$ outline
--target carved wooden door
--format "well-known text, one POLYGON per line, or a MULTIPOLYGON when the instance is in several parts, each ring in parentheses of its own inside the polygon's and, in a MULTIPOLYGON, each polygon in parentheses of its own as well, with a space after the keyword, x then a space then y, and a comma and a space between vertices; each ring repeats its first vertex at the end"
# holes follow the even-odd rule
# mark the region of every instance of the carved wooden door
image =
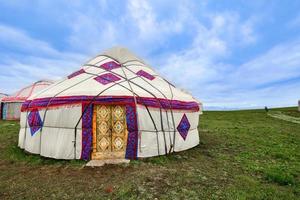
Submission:
POLYGON ((127 143, 127 137, 126 114, 125 106, 116 105, 110 106, 112 105, 95 105, 93 115, 93 148, 92 159, 121 159, 125 158, 126 147, 127 143))

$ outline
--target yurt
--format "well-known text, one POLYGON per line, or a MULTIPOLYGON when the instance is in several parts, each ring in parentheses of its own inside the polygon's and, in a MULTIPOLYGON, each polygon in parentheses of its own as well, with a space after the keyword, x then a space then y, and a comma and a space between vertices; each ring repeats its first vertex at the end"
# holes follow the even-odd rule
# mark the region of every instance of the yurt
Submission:
POLYGON ((298 102, 298 110, 300 113, 300 99, 298 102))
POLYGON ((20 119, 21 107, 22 103, 31 95, 42 90, 47 87, 53 83, 52 81, 42 80, 43 81, 38 81, 20 90, 14 94, 10 96, 7 96, 3 98, 2 99, 3 106, 2 107, 2 119, 7 120, 16 120, 20 119))
POLYGON ((90 60, 77 71, 40 92, 28 98, 22 108, 18 146, 30 153, 57 159, 78 159, 89 160, 134 159, 168 154, 189 149, 199 144, 198 124, 201 111, 201 103, 187 93, 177 88, 157 73, 142 60, 124 48, 116 47, 106 51, 90 60))
POLYGON ((2 109, 3 105, 2 100, 4 97, 9 96, 7 94, 1 93, 0 94, 0 119, 2 119, 2 109))

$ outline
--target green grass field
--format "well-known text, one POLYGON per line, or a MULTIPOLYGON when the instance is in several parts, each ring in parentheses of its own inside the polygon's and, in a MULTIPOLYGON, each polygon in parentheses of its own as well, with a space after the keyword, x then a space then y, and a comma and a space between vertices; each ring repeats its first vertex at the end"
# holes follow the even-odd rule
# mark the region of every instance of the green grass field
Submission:
MULTIPOLYGON (((300 124, 273 117, 261 110, 250 110, 252 111, 204 112, 200 120, 200 145, 190 150, 170 155, 134 161, 126 165, 109 165, 98 168, 90 168, 84 167, 85 161, 59 161, 26 154, 17 147, 17 141, 19 125, 17 122, 8 122, 0 121, 0 199, 85 199, 204 199, 300 199, 300 124)), ((300 114, 293 108, 270 110, 270 114, 279 112, 283 116, 291 116, 295 118, 300 118, 300 114)))

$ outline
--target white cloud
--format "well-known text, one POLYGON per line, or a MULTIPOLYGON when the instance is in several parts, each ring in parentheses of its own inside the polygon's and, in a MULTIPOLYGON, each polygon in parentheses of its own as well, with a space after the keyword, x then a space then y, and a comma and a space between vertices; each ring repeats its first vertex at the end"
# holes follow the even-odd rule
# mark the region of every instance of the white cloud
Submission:
POLYGON ((74 71, 87 58, 93 56, 106 48, 119 44, 126 46, 151 63, 165 76, 183 88, 186 88, 203 101, 206 106, 247 107, 268 104, 276 105, 281 101, 282 105, 292 103, 297 96, 293 91, 299 87, 299 82, 284 83, 290 79, 299 77, 300 55, 300 42, 296 41, 276 45, 268 51, 238 66, 229 63, 225 60, 233 57, 235 52, 247 47, 253 47, 260 39, 259 31, 256 27, 260 20, 255 13, 251 16, 246 17, 235 11, 213 12, 207 8, 206 1, 199 3, 184 1, 175 4, 171 1, 145 1, 131 0, 125 5, 123 1, 116 4, 105 0, 89 2, 79 0, 72 4, 67 1, 54 2, 38 1, 33 9, 41 13, 46 9, 52 11, 46 13, 48 18, 55 16, 53 20, 58 23, 64 25, 68 33, 62 40, 66 41, 67 48, 64 52, 55 48, 48 42, 34 38, 24 31, 16 28, 0 24, 0 45, 5 47, 9 46, 16 49, 18 53, 1 52, 0 69, 10 69, 0 73, 0 85, 9 84, 7 88, 0 88, 6 92, 10 92, 24 85, 41 78, 58 78, 74 71), (179 49, 173 50, 172 46, 176 45, 179 49), (13 83, 18 80, 17 84, 13 83))
MULTIPOLYGON (((240 22, 239 17, 236 13, 219 13, 214 15, 210 14, 208 19, 210 20, 208 24, 205 25, 193 16, 189 16, 189 20, 190 24, 186 25, 194 29, 196 34, 190 47, 179 53, 169 55, 165 63, 160 63, 164 66, 159 70, 165 75, 176 82, 182 87, 189 87, 190 90, 195 90, 199 84, 209 83, 210 82, 221 79, 225 74, 230 73, 232 66, 221 63, 222 58, 227 57, 231 54, 231 49, 238 43, 248 43, 250 40, 249 38, 255 38, 254 32, 252 26, 254 25, 249 25, 249 20, 245 22, 240 22), (245 38, 245 27, 247 27, 248 38, 245 38)), ((253 43, 254 39, 250 39, 253 43)))
POLYGON ((164 38, 168 35, 173 33, 177 33, 182 31, 185 19, 184 12, 185 12, 184 7, 180 7, 175 9, 180 9, 180 12, 175 16, 168 19, 160 20, 157 19, 157 15, 154 11, 150 4, 146 1, 142 0, 130 0, 127 6, 127 13, 125 16, 126 20, 131 20, 132 26, 136 26, 140 40, 147 40, 153 42, 153 40, 157 41, 158 40, 164 38))
POLYGON ((270 84, 274 82, 282 81, 298 77, 300 77, 300 40, 294 41, 277 45, 264 54, 240 66, 238 70, 230 76, 235 79, 240 83, 247 83, 247 88, 258 87, 265 84, 270 84), (243 77, 242 79, 239 77, 243 77))
POLYGON ((72 23, 70 23, 71 33, 68 40, 71 47, 79 51, 95 54, 98 53, 102 49, 111 47, 112 45, 116 45, 116 39, 117 41, 116 34, 118 33, 118 29, 110 22, 103 19, 98 15, 94 15, 92 11, 91 13, 79 13, 72 19, 72 23))
MULTIPOLYGON (((275 46, 265 53, 241 65, 240 67, 226 66, 227 72, 223 70, 214 70, 214 74, 203 82, 197 81, 195 76, 194 79, 188 79, 191 83, 191 90, 198 94, 199 98, 204 100, 204 104, 209 107, 211 106, 230 107, 238 108, 241 107, 254 107, 266 105, 269 106, 287 106, 296 105, 298 98, 299 100, 300 76, 300 41, 294 41, 285 43, 275 46)), ((202 76, 206 76, 210 73, 205 72, 202 76)), ((215 65, 221 67, 220 63, 215 63, 215 65)), ((206 69, 214 69, 208 67, 206 69)), ((199 72, 196 76, 200 76, 199 72)))
POLYGON ((24 31, 11 27, 0 24, 0 44, 3 43, 7 44, 7 47, 11 47, 16 49, 23 50, 29 53, 37 52, 41 53, 45 53, 49 55, 57 55, 58 53, 57 51, 52 48, 51 48, 49 44, 45 42, 40 40, 34 39, 27 35, 24 31))
POLYGON ((21 50, 24 53, 17 53, 1 52, 0 55, 1 58, 0 65, 1 72, 0 77, 1 92, 11 93, 23 87, 26 85, 41 79, 51 79, 53 80, 58 79, 77 69, 87 58, 85 55, 69 52, 63 52, 59 51, 46 42, 30 37, 27 33, 19 29, 0 24, 0 44, 3 43, 8 44, 10 48, 14 48, 17 52, 21 50))
POLYGON ((201 22, 194 20, 193 23, 197 33, 191 48, 184 50, 180 53, 170 55, 166 61, 162 62, 163 66, 159 71, 181 87, 187 88, 207 106, 242 107, 249 107, 265 105, 277 106, 282 105, 294 105, 299 97, 296 92, 299 87, 300 81, 293 83, 287 82, 294 78, 300 78, 300 44, 298 40, 277 45, 261 55, 238 66, 227 64, 222 60, 232 54, 231 49, 236 46, 253 44, 258 39, 254 27, 256 19, 252 18, 245 21, 239 21, 239 15, 226 13, 224 15, 220 14, 210 16, 211 23, 205 26, 201 22))

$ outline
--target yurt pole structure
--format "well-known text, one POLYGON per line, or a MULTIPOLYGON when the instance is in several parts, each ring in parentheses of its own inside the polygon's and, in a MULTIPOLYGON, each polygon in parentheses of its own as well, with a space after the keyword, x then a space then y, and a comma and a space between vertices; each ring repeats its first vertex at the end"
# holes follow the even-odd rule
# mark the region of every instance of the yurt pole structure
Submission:
MULTIPOLYGON (((167 81, 165 79, 163 79, 167 82, 170 89, 171 95, 172 95, 171 100, 169 100, 169 106, 171 113, 174 132, 173 141, 173 145, 171 141, 170 140, 171 147, 169 151, 169 154, 173 148, 173 153, 174 151, 175 143, 175 139, 176 131, 174 117, 173 113, 172 104, 170 102, 171 101, 173 100, 173 92, 171 88, 171 84, 167 81)), ((142 77, 139 77, 142 79, 154 88, 159 92, 167 99, 168 99, 164 94, 165 93, 163 93, 152 84, 148 81, 142 77)), ((138 60, 128 60, 130 61, 126 61, 125 63, 134 62, 138 62, 145 66, 145 63, 142 62, 138 60)), ((142 65, 134 64, 130 64, 130 66, 140 66, 142 65)), ((126 69, 134 73, 134 72, 127 67, 125 66, 126 69)), ((152 76, 156 76, 158 75, 154 75, 152 76)), ((169 122, 168 120, 168 124, 169 126, 169 122)), ((168 114, 167 115, 168 117, 168 114)))
POLYGON ((199 136, 197 130, 198 119, 200 110, 197 101, 192 95, 177 88, 167 81, 136 56, 126 49, 117 47, 106 51, 91 59, 88 63, 81 65, 81 68, 42 92, 31 97, 23 105, 22 121, 19 136, 19 147, 29 152, 57 159, 135 159, 141 157, 148 157, 186 150, 199 144, 199 136), (99 117, 102 111, 109 112, 110 119, 99 117), (102 128, 102 123, 106 120, 110 121, 102 132, 98 132, 98 128, 102 128), (97 149, 94 148, 97 143, 97 149))
MULTIPOLYGON (((156 99, 156 100, 160 105, 160 111, 161 113, 161 109, 162 105, 159 99, 151 92, 138 84, 135 83, 131 81, 129 82, 131 83, 147 92, 148 93, 156 99)), ((115 72, 104 69, 104 70, 113 74, 121 77, 126 80, 126 77, 122 76, 119 74, 115 73, 115 72)), ((168 153, 167 150, 166 140, 164 140, 165 145, 166 154, 168 153)), ((98 66, 89 64, 86 64, 86 66, 93 66, 99 68, 98 66)), ((164 139, 165 139, 165 133, 163 129, 162 130, 162 131, 164 135, 164 139)), ((108 58, 110 58, 116 61, 114 58, 110 57, 108 58)), ((140 78, 142 77, 138 76, 136 76, 140 78)), ((157 144, 158 146, 160 145, 158 144, 157 144)), ((102 55, 105 56, 107 55, 102 55)), ((162 119, 161 122, 162 124, 162 119)), ((162 128, 162 125, 161 126, 162 128)))
MULTIPOLYGON (((154 97, 158 102, 161 106, 162 106, 160 102, 154 94, 137 84, 131 81, 131 79, 138 78, 140 78, 140 76, 136 76, 130 79, 127 79, 127 77, 121 76, 121 75, 103 68, 100 68, 107 72, 109 72, 113 74, 117 75, 121 77, 127 81, 139 87, 154 97)), ((76 125, 75 130, 77 130, 77 127, 84 114, 86 111, 86 109, 85 109, 82 114, 79 120, 76 125)), ((98 68, 100 67, 95 65, 89 64, 85 64, 85 66, 90 66, 98 68)), ((168 153, 167 151, 166 142, 164 139, 165 147, 166 154, 168 153)), ((159 150, 158 136, 157 134, 157 144, 159 150)), ((151 116, 152 120, 153 118, 150 112, 147 113, 151 116)), ((110 58, 118 62, 118 61, 111 57, 108 58, 110 58)), ((153 119, 154 126, 157 127, 155 124, 154 120, 153 119)), ((100 74, 94 74, 93 75, 97 76, 100 74)), ((103 55, 104 56, 108 57, 109 56, 103 55)), ((119 83, 121 82, 117 83, 115 84, 121 84, 119 83)), ((97 95, 94 99, 98 96, 100 95, 97 95)), ((91 101, 89 104, 90 104, 93 102, 91 101)), ((91 74, 92 73, 87 73, 89 74, 91 74)), ((120 86, 124 87, 123 85, 120 86)), ((163 132, 165 131, 163 130, 162 130, 163 132)), ((161 112, 161 107, 160 110, 161 112)), ((162 119, 161 122, 162 124, 162 119)), ((84 72, 86 73, 88 72, 84 72)), ((103 73, 102 71, 101 73, 103 73)), ((128 89, 127 87, 126 89, 128 89)), ((137 131, 139 131, 138 129, 137 131)))
MULTIPOLYGON (((76 123, 74 136, 75 140, 74 156, 76 159, 76 146, 77 132, 77 128, 83 116, 88 108, 96 99, 96 98, 104 92, 116 85, 119 85, 124 88, 128 90, 129 92, 130 90, 130 89, 120 84, 126 82, 126 80, 123 80, 123 81, 116 83, 116 82, 107 88, 103 90, 95 96, 94 96, 92 100, 90 100, 88 104, 84 110, 83 111, 80 118, 79 119, 77 123, 76 123)), ((132 77, 134 78, 130 78, 133 79, 137 77, 132 77)), ((89 73, 87 74, 92 74, 90 73, 89 73)))
MULTIPOLYGON (((25 127, 24 142, 25 144, 27 130, 28 116, 28 109, 26 112, 25 127)), ((52 84, 52 86, 50 86, 46 89, 43 91, 39 93, 42 94, 46 91, 47 91, 56 85, 57 85, 65 81, 66 80, 62 80, 57 83, 56 84, 52 84)), ((28 105, 29 108, 30 106, 32 102, 31 101, 28 105)))
MULTIPOLYGON (((143 77, 141 76, 140 78, 146 82, 161 94, 163 95, 165 99, 168 99, 163 92, 162 92, 156 87, 151 83, 143 77)), ((173 120, 174 136, 175 136, 176 131, 175 126, 173 113, 172 108, 172 104, 170 103, 170 99, 168 102, 169 102, 169 108, 171 112, 171 115, 173 120)), ((171 144, 170 150, 170 152, 173 147, 175 145, 171 143, 171 142, 170 140, 170 146, 171 144)), ((133 73, 135 73, 132 70, 125 66, 126 69, 133 73)), ((169 82, 167 82, 170 88, 171 89, 169 82)), ((168 117, 167 111, 166 109, 166 113, 168 117)), ((161 121, 161 125, 163 126, 163 124, 161 121)), ((174 137, 174 142, 172 143, 175 143, 175 139, 174 137)), ((173 97, 173 92, 172 94, 172 99, 173 97)), ((137 60, 132 60, 135 61, 139 61, 137 60)), ((162 121, 162 117, 161 115, 161 119, 162 121)), ((169 126, 169 122, 168 120, 168 124, 169 126)), ((162 130, 164 130, 163 127, 162 130)), ((161 108, 160 111, 161 113, 161 108)), ((145 65, 144 63, 143 65, 145 65)), ((164 136, 165 138, 165 135, 164 136)))
MULTIPOLYGON (((127 68, 125 64, 115 59, 110 56, 106 56, 108 55, 105 56, 112 58, 111 59, 116 61, 121 64, 121 68, 123 72, 126 79, 128 80, 126 73, 125 74, 124 68, 133 73, 134 75, 134 72, 128 68, 127 68)), ((162 114, 161 107, 160 107, 161 123, 161 125, 164 137, 165 151, 166 155, 168 153, 167 150, 166 140, 165 136, 165 132, 163 127, 162 118, 162 114)), ((138 119, 138 113, 136 97, 133 94, 136 108, 136 115, 138 119)), ((148 90, 147 92, 149 93, 153 96, 154 96, 157 101, 158 101, 161 106, 162 106, 160 102, 154 94, 151 94, 148 90)), ((130 82, 128 81, 128 83, 132 91, 133 91, 133 89, 131 85, 131 80, 130 82)), ((143 77, 141 75, 140 78, 145 81, 143 77)), ((142 87, 142 89, 144 89, 146 91, 146 89, 142 87)), ((139 130, 139 124, 138 126, 138 132, 139 130)), ((158 144, 158 150, 159 148, 159 142, 158 144)), ((136 60, 131 60, 134 61, 138 61, 136 60)), ((150 85, 153 87, 151 83, 150 85)), ((160 92, 159 89, 158 91, 160 92)), ((140 136, 140 131, 139 134, 140 136)))

